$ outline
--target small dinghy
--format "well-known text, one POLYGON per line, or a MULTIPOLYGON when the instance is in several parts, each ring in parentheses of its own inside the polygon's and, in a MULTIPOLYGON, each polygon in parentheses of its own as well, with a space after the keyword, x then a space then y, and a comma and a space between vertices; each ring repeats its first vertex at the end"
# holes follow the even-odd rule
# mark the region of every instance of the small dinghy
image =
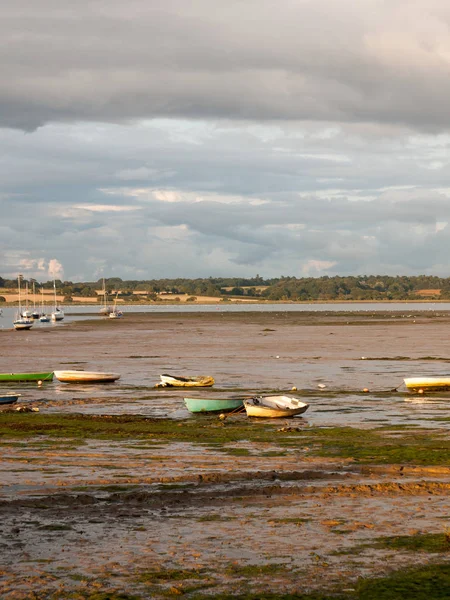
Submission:
POLYGON ((12 404, 16 402, 20 396, 20 394, 6 394, 0 393, 0 405, 12 404))
POLYGON ((167 374, 160 375, 161 382, 156 387, 208 387, 212 386, 215 382, 214 378, 210 376, 189 376, 183 377, 179 376, 175 376, 167 374))
POLYGON ((84 384, 99 383, 110 383, 120 379, 120 374, 114 373, 95 372, 78 370, 67 370, 65 371, 55 371, 54 374, 56 378, 61 382, 68 383, 80 383, 84 384))
POLYGON ((53 372, 39 372, 37 373, 0 373, 0 382, 36 382, 53 381, 53 372))
POLYGON ((235 410, 243 406, 243 400, 230 398, 221 399, 217 398, 184 398, 184 401, 188 410, 192 413, 204 413, 227 412, 235 410))
POLYGON ((250 398, 243 401, 247 416, 273 418, 284 417, 282 418, 291 417, 304 413, 308 409, 309 404, 302 402, 298 398, 290 396, 281 395, 279 396, 261 396, 250 398))

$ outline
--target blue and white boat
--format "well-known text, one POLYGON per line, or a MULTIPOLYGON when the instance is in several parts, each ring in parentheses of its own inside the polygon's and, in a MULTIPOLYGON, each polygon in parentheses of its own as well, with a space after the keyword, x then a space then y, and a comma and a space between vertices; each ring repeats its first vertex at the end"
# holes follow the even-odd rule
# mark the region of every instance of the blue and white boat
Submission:
POLYGON ((4 394, 0 392, 0 405, 8 404, 12 404, 16 402, 20 396, 20 394, 4 394))

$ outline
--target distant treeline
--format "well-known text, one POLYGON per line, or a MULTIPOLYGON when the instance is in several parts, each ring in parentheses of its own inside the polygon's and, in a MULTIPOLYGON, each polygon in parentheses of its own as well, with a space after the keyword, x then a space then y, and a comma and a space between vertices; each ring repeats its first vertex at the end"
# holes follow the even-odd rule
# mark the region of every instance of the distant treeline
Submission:
MULTIPOLYGON (((131 300, 147 299, 154 300, 161 294, 174 295, 186 294, 192 297, 203 296, 224 297, 222 298, 245 296, 275 301, 384 300, 443 299, 450 299, 450 279, 424 275, 414 276, 345 276, 300 278, 285 276, 265 280, 258 275, 252 278, 207 278, 191 279, 125 280, 115 277, 104 279, 108 294, 119 293, 122 298, 127 297, 131 300)), ((56 281, 57 290, 68 298, 75 296, 97 296, 96 291, 102 289, 103 279, 93 282, 56 281)), ((53 280, 43 283, 23 278, 23 284, 28 283, 30 290, 34 281, 37 288, 53 289, 53 280)), ((16 289, 18 281, 0 278, 0 288, 16 289)))

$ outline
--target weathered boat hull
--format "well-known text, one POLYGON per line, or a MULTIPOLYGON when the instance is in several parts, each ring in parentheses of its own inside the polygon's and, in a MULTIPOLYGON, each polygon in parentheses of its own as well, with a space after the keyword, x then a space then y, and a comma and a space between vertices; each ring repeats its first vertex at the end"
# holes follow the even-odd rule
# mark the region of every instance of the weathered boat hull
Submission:
POLYGON ((93 372, 85 371, 68 370, 66 371, 55 371, 54 374, 56 378, 61 382, 68 383, 86 384, 97 383, 112 383, 120 378, 120 374, 114 373, 93 372))
POLYGON ((172 376, 168 374, 160 375, 161 383, 157 385, 160 387, 208 387, 212 386, 215 382, 214 378, 210 376, 202 376, 182 377, 172 376))
POLYGON ((0 405, 12 404, 16 402, 21 394, 10 394, 4 395, 0 394, 0 405))
POLYGON ((243 406, 243 400, 239 399, 197 398, 184 398, 184 401, 188 410, 192 413, 205 413, 228 412, 235 410, 243 406))
POLYGON ((0 382, 20 382, 53 381, 53 372, 42 372, 40 373, 0 373, 0 382))
POLYGON ((283 396, 272 396, 268 397, 257 397, 244 400, 244 404, 247 415, 253 417, 276 418, 287 418, 302 414, 309 408, 309 404, 302 402, 295 397, 283 396))
POLYGON ((450 376, 446 376, 442 377, 421 377, 405 378, 404 382, 408 390, 413 391, 417 391, 421 390, 426 391, 439 391, 450 390, 450 376))

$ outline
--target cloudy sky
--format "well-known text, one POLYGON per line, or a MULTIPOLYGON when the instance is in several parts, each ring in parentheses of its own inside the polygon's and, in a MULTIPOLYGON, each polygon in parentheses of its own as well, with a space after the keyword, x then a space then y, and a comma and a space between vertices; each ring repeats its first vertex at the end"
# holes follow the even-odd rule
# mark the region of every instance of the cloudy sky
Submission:
POLYGON ((449 277, 450 228, 450 4, 445 0, 162 0, 17 0, 3 3, 0 34, 0 276, 13 278, 19 272, 42 281, 54 276, 75 281, 117 276, 126 279, 223 276, 315 276, 341 274, 434 274, 449 277))

